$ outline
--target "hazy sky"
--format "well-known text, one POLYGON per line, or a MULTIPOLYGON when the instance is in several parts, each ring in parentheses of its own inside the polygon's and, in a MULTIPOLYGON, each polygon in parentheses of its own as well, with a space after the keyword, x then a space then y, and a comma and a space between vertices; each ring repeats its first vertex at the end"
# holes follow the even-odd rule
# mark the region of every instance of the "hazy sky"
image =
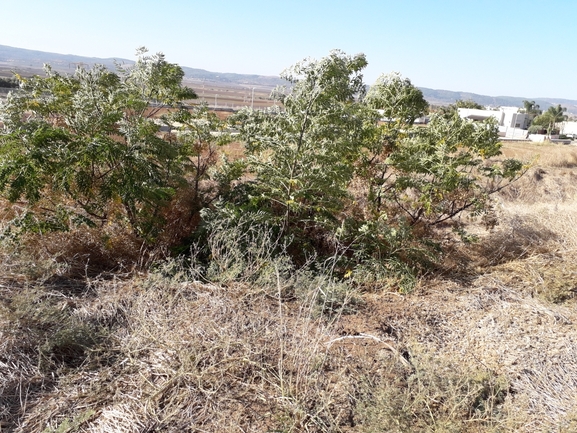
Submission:
POLYGON ((576 48, 577 0, 289 0, 27 0, 23 2, 3 0, 1 9, 0 44, 29 49, 95 57, 133 58, 136 47, 145 45, 153 52, 163 51, 170 62, 211 71, 277 75, 285 68, 306 57, 320 58, 337 47, 349 54, 365 53, 369 63, 364 79, 369 85, 382 73, 399 71, 417 86, 498 96, 577 98, 577 52, 576 48))

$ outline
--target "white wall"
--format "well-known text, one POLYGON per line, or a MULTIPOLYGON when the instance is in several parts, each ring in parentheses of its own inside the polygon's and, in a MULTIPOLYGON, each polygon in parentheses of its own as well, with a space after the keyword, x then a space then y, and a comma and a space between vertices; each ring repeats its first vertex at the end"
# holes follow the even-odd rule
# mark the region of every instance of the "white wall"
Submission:
POLYGON ((557 125, 560 127, 560 133, 563 134, 577 134, 577 122, 571 121, 567 121, 557 125))
POLYGON ((526 121, 525 123, 526 113, 521 113, 509 111, 504 111, 503 126, 514 128, 524 128, 526 121))
POLYGON ((534 142, 546 142, 544 141, 548 138, 547 137, 546 135, 536 134, 530 134, 529 137, 530 140, 534 142))
POLYGON ((502 137, 513 139, 523 140, 527 138, 528 131, 519 127, 515 128, 506 126, 499 126, 499 136, 502 137))

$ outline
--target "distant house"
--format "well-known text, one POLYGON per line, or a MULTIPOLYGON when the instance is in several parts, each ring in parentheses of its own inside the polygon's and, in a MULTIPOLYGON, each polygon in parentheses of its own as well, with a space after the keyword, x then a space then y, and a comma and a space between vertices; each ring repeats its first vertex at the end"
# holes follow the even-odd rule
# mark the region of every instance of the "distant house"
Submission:
POLYGON ((464 108, 458 108, 459 116, 464 119, 468 119, 476 121, 480 121, 492 118, 496 120, 499 127, 499 135, 508 138, 526 138, 529 119, 526 113, 521 113, 519 107, 501 107, 496 110, 488 110, 464 108))
POLYGON ((565 135, 569 135, 573 137, 577 137, 577 122, 573 121, 565 121, 560 124, 560 133, 565 135))

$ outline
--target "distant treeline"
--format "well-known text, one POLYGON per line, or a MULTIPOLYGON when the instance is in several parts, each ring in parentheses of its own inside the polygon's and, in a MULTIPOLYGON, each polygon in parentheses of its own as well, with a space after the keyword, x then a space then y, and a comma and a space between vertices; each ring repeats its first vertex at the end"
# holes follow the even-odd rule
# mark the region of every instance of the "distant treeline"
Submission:
POLYGON ((19 87, 19 83, 17 79, 16 78, 6 77, 0 77, 0 87, 7 88, 15 88, 19 87))

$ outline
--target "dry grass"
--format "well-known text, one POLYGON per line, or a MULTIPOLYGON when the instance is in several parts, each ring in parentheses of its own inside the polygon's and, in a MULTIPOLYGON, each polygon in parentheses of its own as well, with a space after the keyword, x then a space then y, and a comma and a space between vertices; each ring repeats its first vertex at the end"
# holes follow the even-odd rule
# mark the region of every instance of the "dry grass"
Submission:
POLYGON ((269 98, 274 86, 262 86, 244 85, 193 80, 189 80, 186 84, 194 89, 198 96, 197 102, 206 103, 211 107, 215 105, 219 108, 232 109, 238 110, 245 107, 249 107, 253 106, 254 109, 263 109, 273 106, 275 102, 269 98))
POLYGON ((283 268, 263 251, 254 257, 270 266, 268 277, 250 278, 251 263, 243 264, 242 278, 225 278, 219 284, 195 281, 195 268, 173 261, 149 273, 118 274, 120 259, 135 247, 119 234, 111 238, 110 249, 97 250, 90 233, 45 238, 41 249, 3 250, 0 262, 0 432, 304 432, 407 432, 577 432, 577 312, 576 308, 577 213, 572 166, 574 147, 507 144, 504 152, 531 158, 535 149, 548 149, 526 177, 498 197, 495 206, 498 225, 489 232, 468 221, 468 228, 479 236, 479 243, 448 247, 441 271, 422 279, 411 295, 383 291, 359 294, 345 284, 283 268), (87 257, 100 257, 93 273, 87 271, 87 257))
MULTIPOLYGON (((342 424, 351 411, 346 393, 337 392, 334 386, 351 387, 350 383, 339 380, 347 366, 341 356, 334 357, 329 368, 327 363, 328 343, 333 336, 331 323, 310 312, 315 308, 312 298, 296 307, 268 296, 247 293, 243 286, 224 287, 170 279, 165 276, 154 275, 140 282, 94 282, 91 294, 76 298, 77 308, 63 309, 70 317, 108 328, 106 353, 96 349, 83 354, 82 367, 61 364, 55 367, 57 384, 28 394, 30 402, 17 413, 21 424, 14 431, 56 431, 63 423, 85 418, 80 431, 102 432, 181 431, 268 431, 272 429, 291 431, 328 431, 332 426, 342 424)), ((7 348, 6 353, 14 353, 35 371, 19 381, 28 383, 41 373, 33 359, 22 359, 23 349, 7 348)), ((18 395, 5 384, 4 395, 18 395)))
POLYGON ((572 168, 577 166, 577 147, 570 145, 563 145, 547 143, 517 142, 507 142, 503 144, 502 150, 504 157, 513 158, 530 161, 535 160, 539 166, 544 167, 572 168))

